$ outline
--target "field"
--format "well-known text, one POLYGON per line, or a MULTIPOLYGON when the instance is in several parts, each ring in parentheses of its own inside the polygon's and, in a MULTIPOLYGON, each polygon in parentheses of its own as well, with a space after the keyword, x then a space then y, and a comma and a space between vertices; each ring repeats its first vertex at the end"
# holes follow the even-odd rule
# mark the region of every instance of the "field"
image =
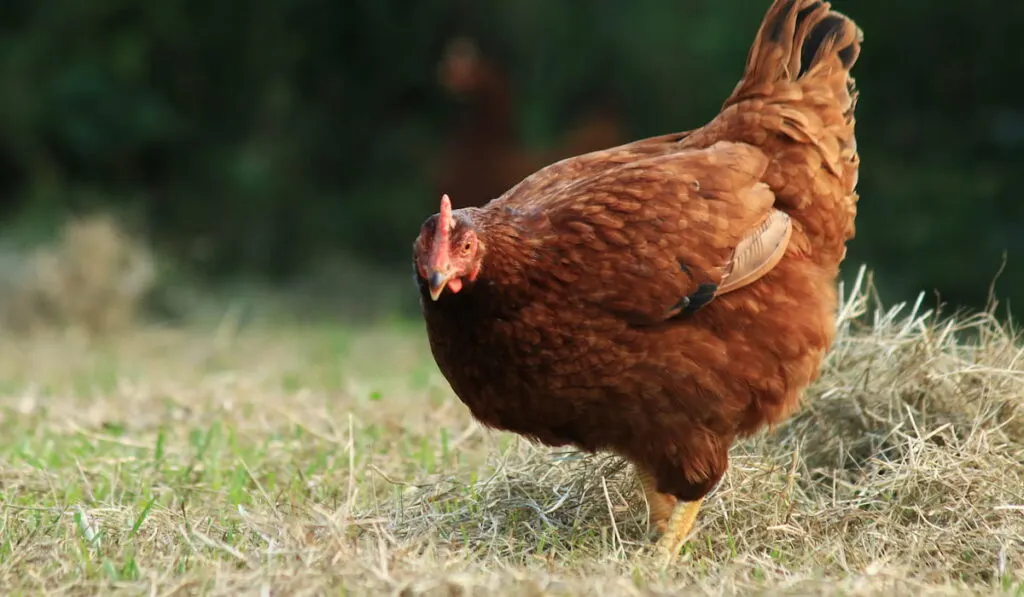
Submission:
POLYGON ((790 423, 734 446, 730 473, 707 501, 690 541, 676 563, 661 569, 651 555, 644 500, 630 470, 612 458, 546 449, 476 425, 435 369, 419 321, 361 328, 333 324, 296 326, 224 317, 214 325, 191 324, 179 329, 142 326, 105 340, 67 330, 6 337, 0 351, 0 585, 2 594, 300 595, 311 594, 487 595, 830 594, 1024 594, 1024 347, 989 315, 938 321, 910 305, 879 310, 865 287, 845 289, 840 338, 799 414, 790 423))

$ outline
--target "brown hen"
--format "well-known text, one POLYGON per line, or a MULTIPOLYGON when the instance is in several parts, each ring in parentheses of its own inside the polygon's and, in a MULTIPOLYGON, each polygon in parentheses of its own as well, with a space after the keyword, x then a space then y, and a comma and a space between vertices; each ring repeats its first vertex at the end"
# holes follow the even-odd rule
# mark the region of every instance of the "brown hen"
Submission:
POLYGON ((626 140, 612 105, 598 102, 559 137, 554 147, 543 149, 530 149, 522 142, 516 129, 511 81, 494 57, 484 55, 476 43, 468 37, 458 37, 451 40, 439 65, 439 79, 447 92, 465 100, 464 112, 442 151, 434 178, 438 187, 453 197, 454 207, 480 206, 495 198, 536 170, 566 157, 614 146, 626 140))
POLYGON ((432 354, 454 391, 482 424, 522 435, 552 446, 572 445, 586 451, 611 450, 635 464, 647 494, 653 523, 664 532, 658 544, 670 555, 678 552, 704 498, 727 470, 729 446, 737 439, 782 420, 797 407, 801 393, 815 377, 833 338, 837 300, 835 284, 846 241, 854 236, 858 158, 854 133, 855 84, 849 72, 859 55, 862 34, 854 22, 816 0, 776 0, 768 11, 750 51, 743 77, 715 120, 696 130, 647 139, 561 161, 538 171, 484 207, 453 210, 446 195, 439 213, 427 218, 414 245, 414 263, 432 354))

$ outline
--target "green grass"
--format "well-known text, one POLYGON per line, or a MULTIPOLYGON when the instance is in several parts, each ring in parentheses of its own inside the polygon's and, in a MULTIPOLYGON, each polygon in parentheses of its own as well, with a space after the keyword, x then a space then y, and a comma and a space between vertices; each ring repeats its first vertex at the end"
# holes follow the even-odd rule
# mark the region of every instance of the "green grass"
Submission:
POLYGON ((1018 341, 988 316, 943 325, 922 314, 878 311, 863 329, 854 320, 867 309, 865 293, 855 290, 844 308, 840 339, 799 415, 782 427, 735 446, 729 473, 706 503, 690 542, 676 563, 661 569, 649 548, 645 503, 629 469, 613 458, 546 449, 477 426, 437 372, 418 323, 355 330, 337 326, 141 328, 104 342, 69 333, 42 333, 0 344, 0 593, 145 594, 653 595, 686 593, 891 594, 1024 594, 1024 357, 1018 341), (977 339, 970 344, 956 338, 965 329, 977 339))

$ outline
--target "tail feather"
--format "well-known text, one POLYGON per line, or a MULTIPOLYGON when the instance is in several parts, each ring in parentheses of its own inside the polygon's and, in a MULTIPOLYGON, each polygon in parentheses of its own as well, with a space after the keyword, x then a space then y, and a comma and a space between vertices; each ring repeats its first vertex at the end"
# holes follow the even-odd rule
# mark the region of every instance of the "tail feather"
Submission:
POLYGON ((818 0, 776 0, 767 12, 748 54, 744 76, 726 103, 727 105, 769 92, 778 83, 826 77, 835 83, 834 92, 839 96, 853 96, 853 81, 849 73, 859 57, 863 34, 854 22, 844 15, 831 9, 830 3, 818 0))
POLYGON ((776 195, 776 207, 786 212, 800 228, 800 237, 792 243, 824 264, 837 265, 845 255, 845 241, 854 236, 859 162, 855 133, 855 110, 857 94, 850 71, 859 57, 863 35, 853 20, 831 9, 830 3, 819 0, 773 0, 749 51, 743 76, 719 115, 707 128, 686 141, 698 146, 720 139, 741 141, 759 146, 772 160, 764 180, 776 195))

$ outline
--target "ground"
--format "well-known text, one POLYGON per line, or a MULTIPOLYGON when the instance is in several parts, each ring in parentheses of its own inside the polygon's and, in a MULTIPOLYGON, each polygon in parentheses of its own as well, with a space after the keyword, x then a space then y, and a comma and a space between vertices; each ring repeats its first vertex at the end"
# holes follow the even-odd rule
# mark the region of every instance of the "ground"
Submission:
POLYGON ((644 501, 630 469, 611 458, 544 448, 476 425, 443 380, 430 357, 421 324, 415 320, 376 326, 241 324, 229 315, 218 323, 173 329, 149 325, 103 340, 67 331, 4 338, 0 357, 0 593, 209 595, 397 594, 402 595, 630 595, 754 593, 876 595, 894 594, 1024 594, 1024 349, 988 314, 944 325, 912 309, 873 312, 864 290, 852 290, 844 308, 839 337, 821 379, 808 391, 803 409, 790 423, 734 446, 730 472, 708 500, 680 560, 663 570, 651 554, 644 501))

